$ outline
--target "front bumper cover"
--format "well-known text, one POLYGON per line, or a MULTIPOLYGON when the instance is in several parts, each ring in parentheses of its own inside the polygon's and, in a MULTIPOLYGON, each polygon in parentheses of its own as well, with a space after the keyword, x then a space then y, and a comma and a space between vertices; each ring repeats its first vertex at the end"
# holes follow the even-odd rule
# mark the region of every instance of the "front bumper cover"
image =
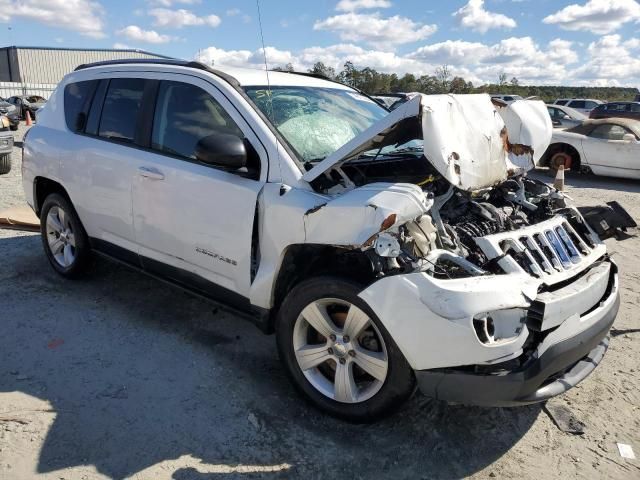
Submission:
POLYGON ((443 369, 423 370, 415 372, 419 388, 425 395, 449 402, 485 406, 517 406, 540 402, 562 393, 576 385, 590 374, 601 361, 608 347, 609 341, 607 334, 617 314, 620 302, 616 269, 612 262, 610 287, 607 293, 597 306, 589 312, 566 321, 577 324, 586 323, 588 327, 571 336, 566 336, 549 334, 540 344, 531 359, 520 369, 504 374, 480 374, 461 369, 443 369))
POLYGON ((14 145, 14 138, 12 132, 4 131, 0 131, 0 154, 11 153, 14 145))

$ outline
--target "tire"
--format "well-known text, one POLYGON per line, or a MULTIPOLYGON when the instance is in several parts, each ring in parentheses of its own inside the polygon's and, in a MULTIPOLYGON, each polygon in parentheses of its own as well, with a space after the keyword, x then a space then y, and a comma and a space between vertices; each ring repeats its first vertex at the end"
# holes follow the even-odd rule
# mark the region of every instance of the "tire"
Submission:
POLYGON ((46 197, 40 213, 41 237, 46 256, 54 270, 63 277, 70 278, 77 278, 87 270, 90 258, 90 245, 85 231, 72 205, 68 199, 57 193, 53 193, 46 197))
POLYGON ((11 160, 11 155, 10 153, 8 154, 0 155, 0 175, 6 174, 10 172, 11 170, 12 165, 11 160))
POLYGON ((17 124, 15 125, 10 125, 10 130, 12 131, 16 131, 18 130, 18 126, 17 124))
POLYGON ((415 378, 412 370, 390 335, 372 310, 358 295, 362 290, 362 286, 354 282, 336 277, 324 276, 301 281, 286 297, 278 313, 276 321, 276 333, 279 356, 290 378, 298 390, 315 406, 333 416, 355 423, 371 422, 379 419, 401 406, 415 391, 415 378), (346 380, 341 384, 351 386, 343 388, 336 387, 336 375, 346 380), (344 337, 349 332, 357 333, 353 339, 344 337), (327 315, 314 316, 313 312, 322 312, 327 315), (328 319, 329 323, 323 323, 319 318, 328 319), (360 366, 367 365, 367 372, 360 366), (319 333, 323 328, 325 335, 319 333), (319 329, 312 325, 320 325, 319 329))

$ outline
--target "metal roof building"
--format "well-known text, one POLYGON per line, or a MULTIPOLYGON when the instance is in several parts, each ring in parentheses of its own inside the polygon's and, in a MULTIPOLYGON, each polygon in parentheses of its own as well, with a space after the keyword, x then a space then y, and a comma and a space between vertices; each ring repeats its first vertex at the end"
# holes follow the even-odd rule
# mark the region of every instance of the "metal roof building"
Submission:
POLYGON ((0 82, 14 82, 34 84, 56 84, 68 73, 72 71, 80 64, 109 60, 144 58, 171 58, 166 56, 140 50, 82 49, 38 47, 30 47, 11 46, 0 48, 0 82))

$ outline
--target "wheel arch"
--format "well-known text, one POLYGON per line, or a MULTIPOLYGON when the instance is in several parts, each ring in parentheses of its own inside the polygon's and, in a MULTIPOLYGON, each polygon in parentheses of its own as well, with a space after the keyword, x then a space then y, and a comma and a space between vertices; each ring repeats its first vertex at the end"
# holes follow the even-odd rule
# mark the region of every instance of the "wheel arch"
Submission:
POLYGON ((273 300, 269 324, 270 330, 273 331, 275 318, 282 302, 289 291, 302 281, 312 277, 324 275, 332 275, 355 281, 365 286, 371 284, 375 279, 374 268, 367 254, 362 251, 335 246, 316 244, 295 244, 287 247, 275 280, 272 297, 273 300))
POLYGON ((567 142, 556 142, 549 145, 540 162, 541 166, 549 167, 551 158, 557 153, 566 153, 571 156, 571 168, 579 169, 582 163, 582 159, 579 150, 573 145, 567 142))
POLYGON ((65 188, 58 182, 42 176, 39 176, 34 179, 33 185, 34 203, 35 214, 39 216, 45 199, 49 195, 53 193, 58 193, 64 197, 73 205, 69 195, 65 188))

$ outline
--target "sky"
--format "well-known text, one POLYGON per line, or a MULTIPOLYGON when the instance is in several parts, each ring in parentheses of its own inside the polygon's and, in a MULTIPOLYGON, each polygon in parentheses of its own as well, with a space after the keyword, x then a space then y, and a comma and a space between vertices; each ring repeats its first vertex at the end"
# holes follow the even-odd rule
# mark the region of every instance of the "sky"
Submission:
POLYGON ((0 45, 99 48, 134 48, 186 59, 196 59, 217 65, 245 66, 263 68, 265 51, 269 68, 291 63, 296 70, 306 70, 319 60, 339 71, 347 59, 360 68, 367 66, 388 73, 433 74, 439 65, 448 64, 452 73, 476 84, 496 83, 500 74, 518 78, 520 84, 537 85, 640 86, 640 4, 635 0, 319 0, 259 0, 265 49, 262 45, 256 0, 0 0, 0 45))

